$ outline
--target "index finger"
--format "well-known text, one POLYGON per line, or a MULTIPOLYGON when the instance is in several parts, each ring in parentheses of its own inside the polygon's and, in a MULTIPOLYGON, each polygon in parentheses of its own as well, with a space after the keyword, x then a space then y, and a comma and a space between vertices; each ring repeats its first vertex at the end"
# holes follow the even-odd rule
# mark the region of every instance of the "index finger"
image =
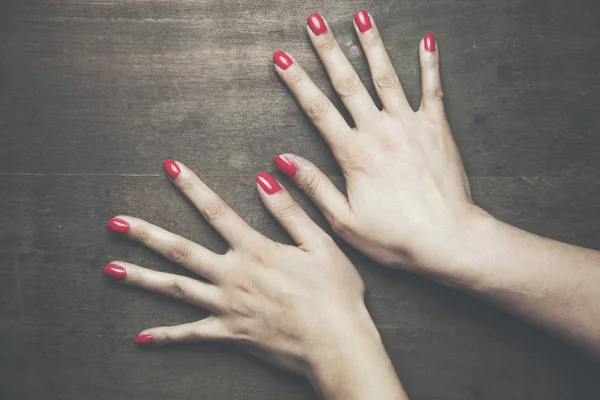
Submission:
POLYGON ((169 159, 164 161, 164 167, 174 184, 195 206, 205 219, 208 222, 216 229, 232 248, 239 246, 245 242, 258 239, 263 236, 252 228, 194 173, 183 164, 173 160, 169 159))

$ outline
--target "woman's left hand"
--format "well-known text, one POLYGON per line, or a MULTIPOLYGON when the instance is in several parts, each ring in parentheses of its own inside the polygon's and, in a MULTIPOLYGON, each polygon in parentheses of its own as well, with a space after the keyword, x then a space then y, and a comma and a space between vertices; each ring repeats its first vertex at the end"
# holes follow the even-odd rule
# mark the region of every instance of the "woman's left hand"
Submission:
POLYGON ((337 354, 331 351, 339 347, 341 352, 360 343, 378 342, 379 336, 364 305, 364 285, 355 268, 334 242, 301 208, 278 182, 265 172, 257 176, 260 197, 268 209, 297 243, 298 247, 276 243, 253 229, 190 170, 180 163, 168 159, 164 164, 173 182, 191 201, 211 225, 226 239, 230 247, 226 254, 216 254, 197 244, 142 220, 127 216, 115 217, 108 222, 109 228, 152 249, 203 277, 206 281, 156 271, 117 260, 105 267, 106 274, 127 284, 140 287, 184 301, 211 311, 212 315, 205 319, 177 326, 151 328, 143 331, 135 341, 140 344, 160 345, 188 341, 213 340, 240 343, 258 351, 260 357, 291 370, 308 375, 320 368, 328 354, 337 354))

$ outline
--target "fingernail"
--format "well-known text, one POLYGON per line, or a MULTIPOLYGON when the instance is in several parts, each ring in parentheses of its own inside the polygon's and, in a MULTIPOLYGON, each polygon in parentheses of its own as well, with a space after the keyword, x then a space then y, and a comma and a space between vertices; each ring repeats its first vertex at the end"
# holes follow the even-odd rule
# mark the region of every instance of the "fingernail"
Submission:
POLYGON ((327 32, 327 27, 322 17, 318 13, 314 13, 307 18, 307 22, 310 28, 314 34, 318 36, 327 32))
POLYGON ((171 159, 166 159, 163 163, 164 168, 171 179, 175 179, 179 176, 180 172, 180 168, 179 167, 175 161, 171 159))
POLYGON ((357 12, 354 16, 355 23, 356 23, 358 27, 360 32, 363 33, 371 29, 372 25, 371 20, 367 12, 363 10, 357 12))
POLYGON ((125 269, 122 267, 118 265, 114 264, 109 264, 104 267, 104 274, 114 279, 118 280, 122 280, 126 279, 127 274, 125 269))
POLYGON ((135 340, 135 343, 141 345, 146 345, 151 344, 153 343, 153 339, 151 335, 145 334, 140 334, 142 335, 138 335, 135 340))
POLYGON ((430 33, 427 33, 424 37, 424 47, 426 51, 431 52, 435 52, 436 48, 436 44, 434 35, 430 33))
POLYGON ((296 165, 291 162, 288 158, 283 155, 278 155, 280 156, 275 157, 273 161, 280 171, 286 175, 287 176, 291 177, 295 176, 296 173, 298 169, 297 169, 296 165))
POLYGON ((122 234, 126 234, 130 231, 130 227, 128 223, 121 219, 117 218, 111 218, 107 223, 107 228, 114 232, 122 234))
POLYGON ((281 69, 286 70, 290 67, 293 63, 292 59, 284 52, 282 51, 277 51, 273 56, 273 60, 281 69))
POLYGON ((281 188, 278 182, 269 174, 265 172, 262 172, 257 175, 256 180, 265 192, 270 195, 277 193, 281 188))

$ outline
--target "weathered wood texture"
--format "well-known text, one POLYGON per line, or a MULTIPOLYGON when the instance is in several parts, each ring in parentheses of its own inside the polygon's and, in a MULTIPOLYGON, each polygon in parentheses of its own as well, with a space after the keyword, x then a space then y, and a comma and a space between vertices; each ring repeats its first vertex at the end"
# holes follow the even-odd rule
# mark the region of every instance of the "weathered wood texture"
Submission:
MULTIPOLYGON (((136 348, 131 340, 142 328, 184 322, 204 315, 196 309, 110 282, 102 276, 101 267, 113 258, 124 259, 166 271, 183 271, 139 246, 113 237, 103 228, 106 220, 117 213, 135 214, 222 252, 224 243, 173 189, 161 171, 161 160, 172 155, 193 168, 253 226, 276 240, 289 240, 260 205, 253 181, 255 173, 270 166, 271 157, 285 150, 310 158, 340 184, 339 172, 328 150, 272 70, 271 53, 279 48, 292 52, 331 98, 334 94, 306 37, 304 17, 317 10, 327 18, 359 74, 368 82, 368 70, 351 27, 351 15, 361 6, 373 13, 413 105, 419 98, 417 45, 424 32, 434 31, 439 42, 449 116, 479 203, 504 220, 543 235, 598 249, 600 240, 599 117, 600 3, 595 0, 373 1, 256 0, 236 1, 146 0, 130 1, 62 0, 4 0, 0 6, 0 361, 0 399, 313 399, 316 395, 304 381, 275 370, 226 347, 209 344, 149 350, 136 348)), ((413 400, 600 399, 600 368, 576 350, 476 300, 402 272, 386 271, 344 246, 364 276, 369 291, 368 302, 392 358, 413 400)), ((319 222, 324 221, 300 194, 292 190, 319 222)))

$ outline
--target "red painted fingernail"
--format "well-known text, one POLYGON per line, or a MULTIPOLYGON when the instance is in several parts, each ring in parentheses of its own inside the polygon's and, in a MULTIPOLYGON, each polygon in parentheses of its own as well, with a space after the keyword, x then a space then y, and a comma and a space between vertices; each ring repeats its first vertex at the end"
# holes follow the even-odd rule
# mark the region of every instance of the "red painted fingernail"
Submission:
POLYGON ((427 33, 424 37, 424 47, 426 51, 431 52, 435 52, 436 48, 436 44, 434 35, 430 33, 427 33))
POLYGON ((307 18, 307 22, 310 28, 314 34, 318 36, 327 32, 328 30, 326 25, 324 22, 323 18, 318 13, 314 13, 307 18))
POLYGON ((293 63, 292 59, 284 52, 282 51, 277 51, 273 56, 273 60, 281 69, 285 70, 289 68, 293 63))
POLYGON ((118 265, 114 264, 109 264, 104 267, 104 274, 114 279, 118 280, 122 280, 126 279, 127 274, 125 269, 122 267, 118 265))
POLYGON ((367 12, 363 10, 357 12, 354 16, 355 23, 356 23, 358 27, 360 32, 363 33, 371 29, 372 25, 371 20, 367 12))
POLYGON ((171 159, 166 159, 163 163, 164 168, 171 179, 175 179, 179 176, 180 172, 180 168, 179 167, 175 161, 171 159))
POLYGON ((153 343, 153 339, 151 335, 145 334, 141 334, 143 335, 138 335, 135 340, 136 345, 137 344, 144 345, 152 344, 153 343))
POLYGON ((292 163, 288 158, 283 155, 276 156, 273 161, 277 167, 278 167, 281 172, 290 177, 296 176, 295 175, 298 169, 295 164, 292 163))
POLYGON ((121 219, 117 218, 111 218, 107 223, 107 228, 114 232, 122 234, 126 234, 130 231, 130 227, 128 223, 121 219))
POLYGON ((278 182, 269 174, 265 172, 262 172, 257 175, 256 180, 265 192, 270 195, 277 193, 281 188, 278 182))

